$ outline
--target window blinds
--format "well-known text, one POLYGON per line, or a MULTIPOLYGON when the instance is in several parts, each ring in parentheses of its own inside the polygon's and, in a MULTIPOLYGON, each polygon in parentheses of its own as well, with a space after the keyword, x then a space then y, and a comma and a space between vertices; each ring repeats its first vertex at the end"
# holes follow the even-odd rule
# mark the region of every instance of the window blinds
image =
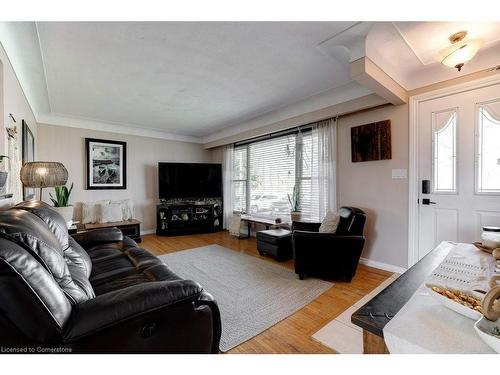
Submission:
POLYGON ((254 215, 272 218, 280 217, 285 221, 289 221, 290 207, 287 196, 292 194, 294 186, 298 186, 300 194, 300 206, 304 219, 319 220, 319 190, 314 178, 317 174, 313 172, 317 165, 317 147, 313 147, 313 139, 311 131, 297 134, 291 134, 259 141, 235 147, 234 152, 234 168, 233 173, 234 195, 234 210, 247 212, 254 215))

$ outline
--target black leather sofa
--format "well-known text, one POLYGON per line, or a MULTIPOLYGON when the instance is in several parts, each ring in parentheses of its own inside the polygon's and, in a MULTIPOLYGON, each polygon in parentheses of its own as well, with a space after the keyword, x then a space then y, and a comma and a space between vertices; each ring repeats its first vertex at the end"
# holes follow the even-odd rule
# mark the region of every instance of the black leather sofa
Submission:
POLYGON ((39 201, 21 202, 11 209, 0 212, 0 345, 15 353, 18 348, 29 348, 35 352, 140 353, 218 353, 221 330, 219 310, 215 301, 198 283, 178 277, 156 257, 143 249, 115 228, 91 231, 69 236, 64 219, 47 205, 39 201))
POLYGON ((295 268, 296 272, 302 280, 305 275, 313 275, 333 279, 341 279, 350 282, 356 271, 365 241, 363 233, 366 220, 366 215, 361 209, 353 207, 341 207, 339 211, 340 221, 336 233, 318 233, 321 223, 299 222, 293 222, 292 228, 293 232, 292 238, 295 268))

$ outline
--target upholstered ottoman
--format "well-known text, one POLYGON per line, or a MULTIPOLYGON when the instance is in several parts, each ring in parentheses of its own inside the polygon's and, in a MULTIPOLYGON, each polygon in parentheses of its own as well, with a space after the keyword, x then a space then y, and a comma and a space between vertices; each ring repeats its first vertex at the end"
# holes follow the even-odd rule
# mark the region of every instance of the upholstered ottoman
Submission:
POLYGON ((283 229, 271 229, 257 232, 257 247, 259 254, 263 255, 265 253, 274 257, 279 261, 284 261, 292 258, 292 235, 291 231, 283 229))

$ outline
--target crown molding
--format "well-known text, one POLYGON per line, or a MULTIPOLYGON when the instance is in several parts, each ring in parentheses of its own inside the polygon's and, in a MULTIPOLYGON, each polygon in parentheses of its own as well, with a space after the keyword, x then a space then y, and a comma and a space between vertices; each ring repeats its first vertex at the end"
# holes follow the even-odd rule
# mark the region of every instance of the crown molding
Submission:
POLYGON ((84 129, 130 135, 152 138, 176 141, 192 143, 203 143, 201 137, 188 136, 171 133, 155 129, 142 128, 129 124, 106 122, 57 114, 43 114, 38 116, 38 123, 41 124, 84 129))

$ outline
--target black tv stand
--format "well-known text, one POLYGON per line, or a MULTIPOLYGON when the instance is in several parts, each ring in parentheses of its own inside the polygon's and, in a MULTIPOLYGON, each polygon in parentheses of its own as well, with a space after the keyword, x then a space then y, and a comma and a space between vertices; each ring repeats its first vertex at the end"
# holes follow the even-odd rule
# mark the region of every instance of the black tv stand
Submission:
POLYGON ((222 199, 197 199, 192 200, 179 200, 163 202, 157 206, 157 225, 156 234, 162 236, 169 236, 198 233, 207 233, 222 230, 223 226, 223 222, 222 199))

